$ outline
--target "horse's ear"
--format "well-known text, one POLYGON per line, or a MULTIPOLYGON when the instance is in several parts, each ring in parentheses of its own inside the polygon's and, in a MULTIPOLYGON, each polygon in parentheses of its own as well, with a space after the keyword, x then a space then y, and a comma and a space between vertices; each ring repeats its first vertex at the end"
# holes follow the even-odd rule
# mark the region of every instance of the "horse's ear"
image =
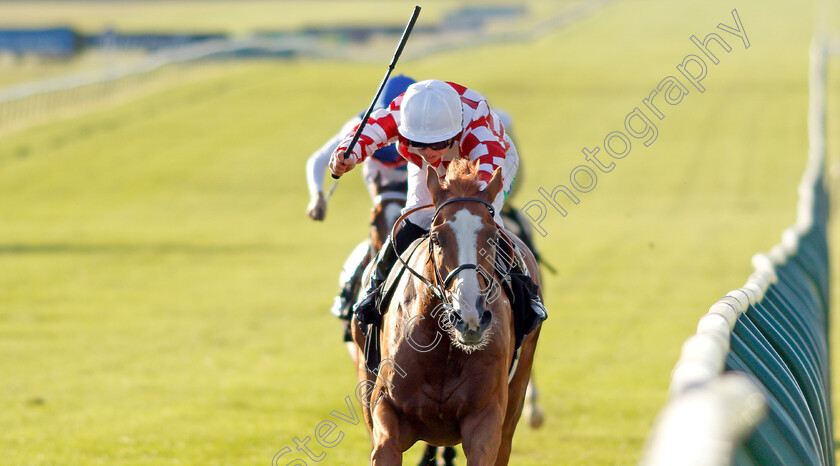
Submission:
POLYGON ((437 200, 440 196, 442 190, 437 172, 430 164, 427 168, 427 185, 430 192, 432 196, 433 201, 437 200))
POLYGON ((378 195, 381 191, 382 187, 381 181, 382 175, 378 170, 373 180, 375 191, 378 195))
POLYGON ((491 179, 484 190, 484 191, 489 197, 489 201, 492 202, 496 197, 502 188, 502 172, 501 167, 497 167, 491 179))

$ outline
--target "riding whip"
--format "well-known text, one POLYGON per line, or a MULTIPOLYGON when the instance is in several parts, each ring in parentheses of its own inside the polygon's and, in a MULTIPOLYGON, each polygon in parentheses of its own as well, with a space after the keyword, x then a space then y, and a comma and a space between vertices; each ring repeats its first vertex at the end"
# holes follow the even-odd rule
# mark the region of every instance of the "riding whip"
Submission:
MULTIPOLYGON (((376 93, 370 106, 365 113, 359 126, 345 152, 345 158, 350 157, 355 146, 368 120, 383 89, 401 54, 409 36, 419 15, 421 7, 416 5, 413 13, 404 31, 384 78, 381 83, 376 93)), ((327 199, 333 192, 337 183, 335 181, 328 194, 327 199)), ((341 177, 331 174, 334 179, 338 180, 341 177)))

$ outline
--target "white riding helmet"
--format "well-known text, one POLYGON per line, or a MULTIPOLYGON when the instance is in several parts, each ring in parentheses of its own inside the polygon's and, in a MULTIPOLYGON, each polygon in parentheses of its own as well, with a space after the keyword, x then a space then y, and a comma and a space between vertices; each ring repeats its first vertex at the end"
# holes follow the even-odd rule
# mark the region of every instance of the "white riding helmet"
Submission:
POLYGON ((461 132, 463 115, 462 103, 459 94, 451 86, 440 80, 426 80, 415 83, 408 87, 401 102, 399 132, 404 137, 412 141, 423 143, 433 143, 447 140, 461 132))

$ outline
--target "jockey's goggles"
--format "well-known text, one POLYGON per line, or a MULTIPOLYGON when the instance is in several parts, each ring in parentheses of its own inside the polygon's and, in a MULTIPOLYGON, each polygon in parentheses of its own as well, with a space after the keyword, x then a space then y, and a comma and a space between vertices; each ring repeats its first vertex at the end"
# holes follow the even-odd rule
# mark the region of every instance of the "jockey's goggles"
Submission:
POLYGON ((423 143, 409 140, 407 141, 409 146, 419 149, 424 149, 428 148, 434 150, 442 150, 450 148, 454 144, 455 138, 451 138, 444 141, 437 142, 431 143, 423 143))

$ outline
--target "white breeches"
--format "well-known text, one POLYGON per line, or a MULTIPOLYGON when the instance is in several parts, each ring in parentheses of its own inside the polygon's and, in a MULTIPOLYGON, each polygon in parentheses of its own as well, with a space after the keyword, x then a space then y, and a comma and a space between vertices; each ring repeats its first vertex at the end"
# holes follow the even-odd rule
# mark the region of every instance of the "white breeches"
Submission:
POLYGON ((380 185, 386 185, 390 183, 406 181, 407 175, 407 170, 395 168, 387 167, 372 157, 362 163, 362 176, 372 200, 376 197, 375 178, 377 174, 381 174, 380 185))

